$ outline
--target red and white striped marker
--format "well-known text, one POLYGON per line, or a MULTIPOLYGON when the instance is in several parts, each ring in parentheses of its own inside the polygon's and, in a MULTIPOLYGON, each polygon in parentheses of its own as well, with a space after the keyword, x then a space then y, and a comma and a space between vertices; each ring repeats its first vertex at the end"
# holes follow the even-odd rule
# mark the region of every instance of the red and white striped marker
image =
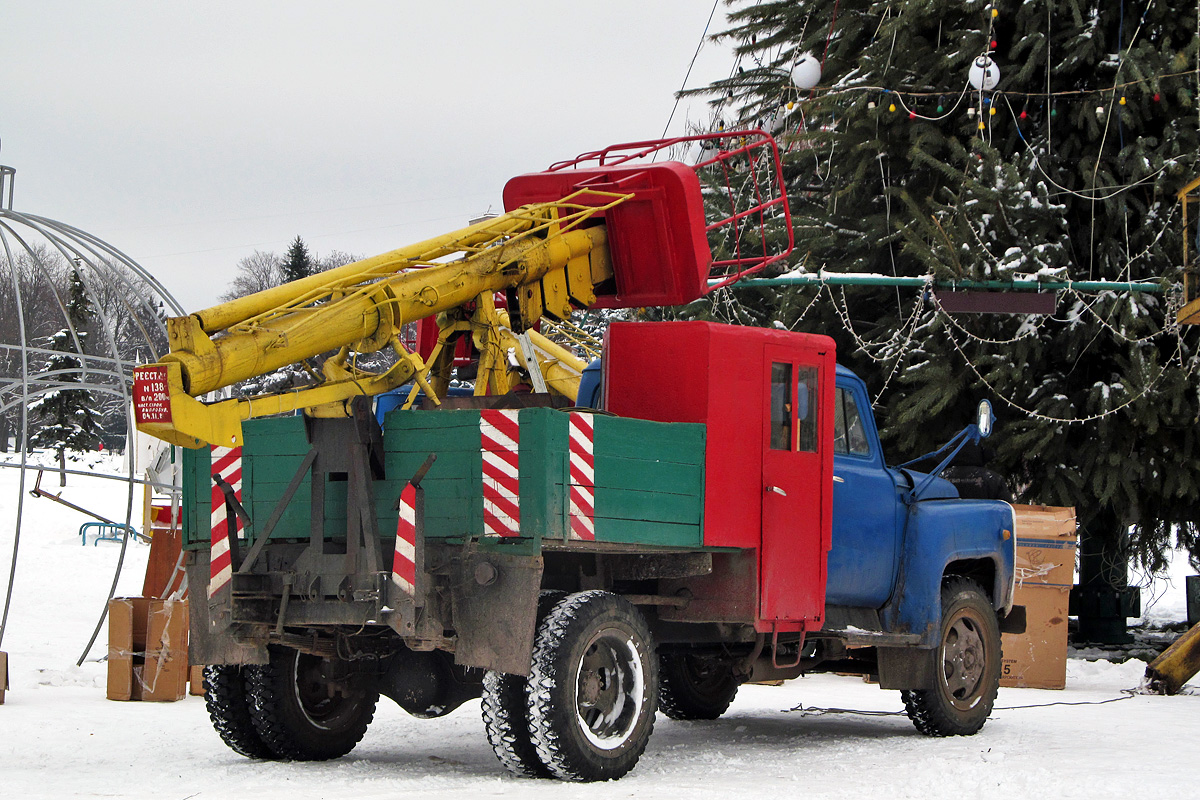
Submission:
POLYGON ((519 461, 519 427, 517 410, 481 410, 480 417, 484 514, 484 536, 518 536, 520 531, 519 461))
MULTIPOLYGON (((231 581, 232 568, 225 495, 214 481, 212 488, 210 568, 210 580, 207 595, 211 598, 231 581)), ((242 497, 242 448, 214 447, 211 452, 211 475, 220 477, 233 488, 235 496, 240 502, 242 497)), ((234 526, 235 531, 242 528, 235 515, 234 526)))
POLYGON ((416 575, 415 554, 416 532, 415 528, 416 508, 416 487, 409 482, 402 491, 399 506, 399 514, 393 563, 392 580, 402 590, 411 596, 415 596, 415 579, 416 575))
POLYGON ((570 490, 569 495, 570 517, 570 535, 572 539, 590 541, 595 539, 594 507, 595 503, 595 487, 593 441, 594 435, 592 414, 570 413, 569 419, 570 490))

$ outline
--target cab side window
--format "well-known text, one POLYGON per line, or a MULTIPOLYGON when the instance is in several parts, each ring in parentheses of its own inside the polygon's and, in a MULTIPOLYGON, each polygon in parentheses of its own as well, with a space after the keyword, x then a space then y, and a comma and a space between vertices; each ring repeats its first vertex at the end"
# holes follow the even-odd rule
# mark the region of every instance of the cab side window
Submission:
POLYGON ((850 393, 841 388, 837 388, 835 394, 835 415, 834 450, 835 454, 847 454, 867 456, 870 452, 861 416, 854 398, 850 393))
POLYGON ((812 453, 817 452, 818 410, 818 367, 800 366, 797 371, 797 451, 812 453))
POLYGON ((773 363, 771 370, 771 393, 770 408, 771 412, 769 445, 772 450, 791 450, 792 436, 791 390, 792 382, 792 365, 785 363, 773 363))

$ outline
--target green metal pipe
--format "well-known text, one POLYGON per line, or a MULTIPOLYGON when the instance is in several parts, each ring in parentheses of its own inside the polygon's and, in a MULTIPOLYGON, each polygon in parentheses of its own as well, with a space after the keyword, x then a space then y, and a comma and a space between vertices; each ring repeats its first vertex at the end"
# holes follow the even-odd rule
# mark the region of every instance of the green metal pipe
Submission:
MULTIPOLYGON (((1123 292, 1161 293, 1164 289, 1160 283, 1097 281, 1040 281, 1032 279, 1000 280, 981 281, 963 279, 959 280, 934 280, 931 285, 936 289, 1024 291, 1054 291, 1068 289, 1086 292, 1112 291, 1123 292)), ((821 273, 771 278, 744 279, 733 285, 744 287, 761 287, 822 284, 846 286, 902 286, 921 287, 930 283, 925 277, 899 277, 859 273, 821 273)))

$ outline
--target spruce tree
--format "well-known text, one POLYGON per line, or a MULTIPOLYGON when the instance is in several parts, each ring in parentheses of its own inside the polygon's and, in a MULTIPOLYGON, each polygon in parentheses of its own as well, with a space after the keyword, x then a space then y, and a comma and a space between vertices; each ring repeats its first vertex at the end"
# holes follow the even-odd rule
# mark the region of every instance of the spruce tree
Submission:
MULTIPOLYGON (((1095 0, 827 2, 735 2, 723 39, 732 42, 743 67, 709 89, 726 126, 759 124, 780 131, 797 240, 797 264, 805 268, 951 279, 1005 279, 1026 274, 1082 280, 1178 282, 1181 232, 1175 192, 1200 170, 1197 107, 1197 11, 1159 2, 1140 5, 1095 0), (805 53, 823 63, 818 87, 801 92, 787 75, 805 53), (1001 74, 996 87, 972 88, 967 78, 977 59, 1001 74)), ((813 330, 835 335, 841 360, 856 369, 880 396, 884 436, 896 461, 921 454, 967 419, 976 399, 987 396, 998 408, 996 468, 1010 476, 1022 501, 1075 506, 1082 531, 1081 581, 1093 602, 1080 617, 1084 637, 1117 638, 1125 614, 1117 608, 1130 556, 1151 569, 1163 566, 1165 550, 1182 545, 1199 559, 1200 477, 1195 339, 1174 329, 1168 294, 1060 291, 1054 316, 950 315, 939 309, 936 294, 897 290, 824 288, 785 291, 743 290, 737 298, 783 324, 813 330)))
POLYGON ((60 469, 60 484, 65 485, 66 450, 81 451, 92 449, 96 445, 99 429, 92 393, 84 387, 72 388, 82 381, 82 357, 86 354, 87 326, 95 314, 78 271, 71 270, 69 278, 69 290, 66 308, 69 327, 49 336, 48 348, 55 352, 47 360, 41 372, 44 382, 56 387, 41 394, 29 404, 29 410, 41 427, 29 438, 32 446, 52 449, 57 452, 60 469))
POLYGON ((289 282, 309 276, 316 271, 314 264, 307 247, 299 235, 290 245, 284 257, 281 267, 282 278, 284 282, 289 282))

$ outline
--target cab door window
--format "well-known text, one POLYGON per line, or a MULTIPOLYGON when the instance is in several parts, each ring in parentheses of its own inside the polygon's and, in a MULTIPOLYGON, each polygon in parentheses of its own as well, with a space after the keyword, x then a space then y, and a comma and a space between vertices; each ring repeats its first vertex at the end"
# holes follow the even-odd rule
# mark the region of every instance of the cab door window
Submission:
POLYGON ((837 388, 835 394, 835 425, 834 450, 835 454, 846 454, 868 456, 870 451, 861 416, 853 395, 841 388, 837 388))

